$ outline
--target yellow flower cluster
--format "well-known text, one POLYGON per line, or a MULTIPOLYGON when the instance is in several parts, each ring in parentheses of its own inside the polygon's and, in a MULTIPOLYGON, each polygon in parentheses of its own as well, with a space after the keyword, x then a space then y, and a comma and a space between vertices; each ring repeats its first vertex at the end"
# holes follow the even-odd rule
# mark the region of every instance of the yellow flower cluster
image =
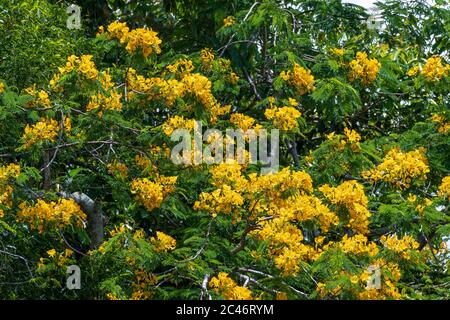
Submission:
POLYGON ((0 94, 4 92, 5 90, 5 86, 3 82, 0 82, 0 94))
POLYGON ((449 122, 445 122, 444 117, 437 114, 434 114, 431 119, 433 119, 431 120, 439 125, 438 130, 439 133, 447 133, 450 129, 450 120, 449 122))
POLYGON ((210 193, 202 192, 198 201, 195 202, 194 206, 194 210, 204 210, 209 212, 215 218, 219 213, 226 214, 237 214, 241 208, 244 202, 244 200, 241 194, 232 189, 229 185, 223 185, 221 188, 217 189, 210 193))
POLYGON ((108 164, 107 167, 109 171, 109 173, 122 179, 126 179, 128 176, 128 169, 126 165, 116 160, 111 163, 108 164))
POLYGON ((406 74, 411 77, 414 76, 420 72, 420 68, 419 66, 415 66, 411 68, 407 71, 407 73, 406 74))
MULTIPOLYGON (((107 30, 108 34, 108 38, 113 39, 117 39, 122 43, 124 43, 129 32, 129 28, 125 22, 114 21, 108 25, 107 30)), ((103 31, 104 29, 105 28, 100 29, 103 31)), ((103 32, 99 33, 103 35, 103 32)))
MULTIPOLYGON (((148 100, 158 99, 162 98, 169 107, 173 105, 177 98, 183 97, 185 93, 185 88, 183 83, 175 79, 164 80, 164 79, 155 77, 153 78, 146 78, 142 76, 137 74, 133 68, 129 68, 127 74, 127 79, 130 90, 129 95, 134 95, 134 93, 144 94, 147 95, 148 100)), ((133 96, 129 96, 130 99, 133 96)))
POLYGON ((14 164, 10 164, 5 166, 0 166, 0 218, 4 217, 4 212, 1 206, 9 208, 12 205, 11 200, 12 193, 14 188, 9 184, 9 180, 16 178, 19 176, 21 169, 19 165, 14 164))
POLYGON ((207 211, 214 216, 218 214, 232 214, 232 222, 239 221, 243 213, 247 214, 247 220, 256 222, 260 227, 250 233, 257 238, 268 242, 270 255, 274 258, 275 266, 283 271, 284 275, 296 274, 299 270, 299 262, 306 259, 313 259, 318 256, 314 248, 302 243, 303 237, 301 231, 297 226, 299 222, 312 221, 318 223, 323 230, 327 231, 333 225, 337 225, 339 221, 338 217, 332 212, 317 197, 307 194, 313 192, 312 179, 308 174, 300 171, 292 173, 287 167, 276 173, 259 176, 255 173, 249 174, 247 179, 242 173, 242 166, 235 163, 217 165, 209 170, 212 175, 212 184, 220 189, 207 193, 202 193, 194 208, 207 211), (258 221, 259 217, 263 218, 258 221))
POLYGON ((295 88, 298 94, 301 95, 311 92, 315 90, 315 85, 314 87, 315 80, 313 75, 312 75, 310 70, 306 69, 295 63, 292 70, 285 71, 281 72, 280 77, 290 85, 295 88))
POLYGON ((157 279, 155 275, 147 272, 144 270, 135 270, 134 272, 135 278, 131 285, 133 290, 132 296, 131 296, 130 300, 146 300, 150 299, 154 296, 154 292, 152 289, 153 286, 157 284, 157 279))
POLYGON ((58 252, 54 249, 51 249, 46 252, 49 258, 47 259, 42 257, 40 258, 38 263, 37 264, 38 272, 40 268, 41 270, 46 266, 45 263, 47 261, 54 264, 59 267, 63 267, 67 266, 69 263, 73 263, 71 258, 73 255, 73 251, 70 249, 66 249, 62 252, 58 252))
POLYGON ((419 243, 415 241, 414 237, 407 235, 399 239, 396 234, 392 236, 382 236, 380 240, 384 247, 395 252, 400 255, 403 259, 409 260, 411 257, 411 251, 419 249, 419 243))
POLYGON ((349 214, 348 225, 351 229, 358 233, 365 234, 368 232, 369 218, 371 215, 368 209, 368 200, 364 192, 363 186, 353 179, 349 181, 346 181, 336 187, 331 187, 328 185, 321 186, 319 189, 332 204, 346 208, 349 214))
POLYGON ((377 259, 371 264, 370 268, 365 268, 364 271, 358 274, 349 274, 343 271, 338 276, 340 281, 344 276, 350 280, 349 286, 342 281, 338 284, 333 280, 326 283, 319 282, 317 285, 316 291, 321 298, 332 297, 337 297, 345 291, 351 293, 356 299, 371 300, 400 299, 401 295, 397 288, 397 284, 401 276, 400 270, 398 265, 394 263, 388 263, 382 259, 377 259), (373 275, 375 270, 379 271, 381 276, 380 281, 381 287, 379 288, 366 286, 373 275))
POLYGON ((279 129, 285 131, 290 131, 298 127, 297 119, 300 118, 301 114, 298 110, 292 107, 286 106, 281 108, 273 108, 265 110, 265 117, 273 122, 274 126, 279 129))
POLYGON ((90 97, 90 101, 86 107, 86 111, 100 110, 99 115, 103 115, 102 114, 104 110, 112 110, 121 111, 123 106, 121 101, 122 97, 122 94, 114 90, 109 91, 109 96, 99 93, 90 97))
POLYGON ((190 131, 190 132, 194 129, 195 121, 196 120, 190 119, 186 119, 182 116, 181 116, 175 115, 177 116, 171 117, 163 123, 162 128, 163 132, 168 136, 171 136, 174 131, 178 129, 185 129, 190 131))
POLYGON ((167 66, 166 69, 173 74, 174 74, 178 76, 183 76, 187 74, 190 74, 195 68, 191 60, 184 59, 180 59, 175 63, 167 66))
POLYGON ((325 251, 328 247, 335 246, 339 247, 343 252, 347 253, 351 253, 357 255, 367 255, 371 257, 375 256, 380 252, 376 244, 372 242, 369 243, 367 237, 361 234, 357 234, 349 238, 349 236, 345 234, 341 241, 336 243, 328 243, 324 248, 325 251))
POLYGON ((229 277, 227 273, 221 271, 217 276, 212 278, 209 283, 209 287, 213 289, 217 293, 218 293, 226 300, 252 300, 252 293, 247 287, 238 286, 234 280, 229 277))
POLYGON ((315 259, 316 253, 313 247, 303 244, 303 235, 300 229, 296 227, 293 223, 290 223, 289 218, 280 212, 280 216, 268 221, 263 221, 261 224, 263 229, 252 232, 256 237, 261 240, 267 241, 269 245, 269 253, 271 257, 274 257, 275 267, 283 271, 283 275, 288 276, 296 275, 300 271, 299 262, 309 259, 315 259))
POLYGON ((96 68, 95 64, 92 60, 93 56, 91 55, 83 55, 80 57, 74 56, 76 55, 72 55, 68 57, 65 68, 60 66, 59 71, 61 75, 69 73, 75 70, 81 73, 88 79, 93 80, 97 78, 99 74, 98 70, 96 68))
POLYGON ((206 48, 201 50, 200 59, 202 66, 202 70, 205 71, 209 71, 212 69, 214 58, 215 60, 215 55, 213 50, 209 48, 206 48))
POLYGON ((443 178, 441 184, 438 189, 439 190, 438 193, 440 196, 444 196, 447 195, 449 201, 450 199, 450 176, 447 176, 443 178))
POLYGON ((228 113, 231 107, 227 105, 222 107, 217 101, 211 92, 212 84, 208 78, 197 73, 192 74, 187 71, 191 70, 188 63, 183 63, 184 68, 179 65, 169 66, 172 71, 183 69, 181 80, 173 79, 166 80, 159 78, 147 78, 137 75, 135 70, 130 68, 128 72, 128 81, 131 90, 140 93, 147 94, 149 100, 157 98, 163 98, 169 107, 173 105, 177 98, 182 98, 189 94, 197 99, 205 108, 210 113, 212 122, 216 121, 217 117, 228 113))
POLYGON ((337 137, 334 132, 331 133, 327 135, 327 139, 330 140, 334 140, 335 138, 337 142, 338 140, 337 148, 340 150, 344 149, 346 145, 350 146, 350 147, 354 152, 358 152, 361 150, 359 142, 361 141, 361 137, 355 130, 351 130, 345 127, 344 131, 345 139, 343 139, 337 140, 338 135, 337 137))
MULTIPOLYGON (((401 298, 401 293, 398 291, 397 284, 401 277, 400 269, 398 265, 390 262, 388 263, 383 259, 376 259, 372 264, 372 268, 379 268, 381 276, 380 283, 381 281, 381 288, 371 288, 366 286, 364 290, 358 294, 358 299, 365 300, 381 300, 392 299, 397 300, 401 298)), ((360 279, 364 285, 368 283, 367 282, 373 274, 372 272, 367 269, 361 274, 360 279)))
POLYGON ((400 148, 396 147, 389 151, 380 164, 375 168, 362 173, 363 177, 374 182, 380 181, 380 180, 391 184, 400 188, 410 188, 413 179, 417 178, 422 180, 426 180, 426 175, 430 170, 427 163, 427 160, 424 154, 426 149, 421 148, 407 153, 401 152, 400 148))
POLYGON ((157 33, 151 29, 142 28, 138 28, 131 31, 125 22, 120 22, 116 21, 108 25, 107 31, 107 35, 109 39, 116 39, 120 41, 120 43, 125 44, 126 42, 126 50, 130 53, 135 53, 139 48, 146 59, 151 53, 161 54, 160 44, 162 43, 161 39, 157 37, 157 33))
POLYGON ((360 79, 363 85, 367 85, 371 84, 376 78, 380 69, 381 65, 377 59, 368 59, 367 53, 363 52, 357 52, 356 59, 351 61, 349 65, 350 69, 349 77, 351 82, 356 79, 360 79))
POLYGON ((156 233, 156 237, 151 237, 150 242, 154 245, 156 253, 157 252, 166 252, 174 250, 176 247, 176 240, 170 236, 162 232, 158 231, 156 233))
POLYGON ((29 206, 25 203, 21 203, 19 206, 20 210, 17 215, 17 220, 29 223, 32 229, 37 229, 39 233, 42 233, 46 227, 50 226, 61 229, 70 225, 80 227, 84 227, 84 222, 87 217, 78 204, 72 199, 60 199, 57 201, 47 202, 43 200, 39 199, 37 203, 33 206, 29 206))
POLYGON ((343 56, 345 52, 345 50, 341 48, 332 48, 330 49, 330 53, 331 53, 337 56, 343 56))
POLYGON ((23 133, 22 139, 24 143, 22 147, 23 149, 27 149, 36 144, 37 143, 46 141, 51 142, 55 142, 59 132, 60 128, 59 124, 56 120, 50 119, 41 118, 37 123, 31 126, 27 125, 24 130, 24 135, 23 133))
POLYGON ((168 194, 172 192, 175 188, 177 177, 170 177, 158 176, 155 180, 157 181, 152 181, 147 178, 137 179, 132 181, 131 186, 131 192, 136 195, 137 200, 149 211, 159 207, 168 194))
POLYGON ((448 76, 450 68, 450 64, 447 64, 443 65, 442 60, 442 58, 438 56, 434 56, 429 58, 423 67, 421 74, 431 81, 437 81, 441 80, 444 76, 448 76))
POLYGON ((234 124, 245 132, 246 131, 253 128, 253 126, 255 123, 255 119, 249 116, 239 113, 232 113, 230 119, 230 123, 234 124))
POLYGON ((223 26, 225 27, 229 27, 235 24, 236 21, 234 17, 233 16, 230 16, 226 17, 223 21, 223 26))
POLYGON ((25 89, 25 92, 30 95, 34 98, 34 99, 26 105, 29 107, 41 106, 47 108, 48 108, 52 105, 51 104, 48 93, 43 90, 38 91, 35 85, 33 86, 25 89))

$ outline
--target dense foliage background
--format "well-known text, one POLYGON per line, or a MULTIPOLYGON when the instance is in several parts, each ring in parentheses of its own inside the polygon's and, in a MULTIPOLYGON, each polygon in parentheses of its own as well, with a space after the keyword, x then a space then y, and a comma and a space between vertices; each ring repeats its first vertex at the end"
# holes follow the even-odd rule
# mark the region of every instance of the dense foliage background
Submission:
POLYGON ((450 69, 449 50, 450 14, 448 1, 386 1, 378 3, 384 21, 380 29, 367 28, 368 13, 364 8, 334 0, 278 1, 170 0, 166 1, 74 0, 82 9, 82 30, 67 29, 67 1, 33 0, 5 0, 0 2, 0 299, 435 299, 450 298, 449 254, 450 148, 450 69), (193 128, 192 120, 200 120, 205 128, 281 129, 280 171, 271 175, 259 175, 261 164, 174 165, 170 158, 170 133, 177 128, 193 128), (81 290, 70 290, 66 287, 67 269, 72 264, 81 268, 81 290), (379 270, 380 288, 367 286, 374 269, 379 270))

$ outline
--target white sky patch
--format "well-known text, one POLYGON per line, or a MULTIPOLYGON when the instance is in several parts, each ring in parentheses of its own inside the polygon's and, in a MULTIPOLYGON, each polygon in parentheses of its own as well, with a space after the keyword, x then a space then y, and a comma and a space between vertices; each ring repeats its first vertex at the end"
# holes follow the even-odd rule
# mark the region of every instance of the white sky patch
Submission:
POLYGON ((350 3, 359 5, 364 7, 367 8, 373 7, 376 0, 344 0, 341 2, 346 3, 350 3))

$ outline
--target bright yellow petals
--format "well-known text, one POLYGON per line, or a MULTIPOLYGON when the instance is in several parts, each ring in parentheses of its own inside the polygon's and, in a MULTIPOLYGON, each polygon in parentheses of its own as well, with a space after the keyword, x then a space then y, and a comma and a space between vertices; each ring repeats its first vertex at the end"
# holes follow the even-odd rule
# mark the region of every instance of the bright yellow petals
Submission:
POLYGON ((338 56, 343 56, 345 52, 345 50, 340 48, 331 48, 330 51, 331 54, 338 56))
POLYGON ((138 179, 134 180, 131 184, 131 192, 136 195, 136 199, 149 211, 151 211, 156 208, 159 208, 164 199, 174 190, 177 178, 178 177, 169 177, 159 176, 156 181, 152 181, 147 178, 138 179))
POLYGON ((195 120, 191 119, 186 119, 182 116, 178 116, 171 117, 163 123, 162 128, 163 132, 168 136, 170 137, 175 130, 180 129, 185 129, 190 131, 194 130, 195 120))
POLYGON ((182 76, 188 74, 190 74, 195 68, 191 60, 182 59, 180 60, 179 60, 175 63, 166 67, 167 70, 173 74, 174 74, 178 76, 182 76))
POLYGON ((447 176, 442 179, 442 182, 438 189, 438 194, 441 196, 445 196, 446 194, 449 201, 450 199, 450 176, 447 176))
POLYGON ((384 247, 400 255, 404 259, 410 260, 411 256, 411 251, 419 249, 419 243, 415 241, 412 237, 407 235, 402 238, 398 238, 396 234, 392 236, 382 236, 380 240, 384 247))
POLYGON ((231 26, 235 24, 236 22, 235 18, 233 16, 229 16, 223 20, 223 26, 226 28, 231 26))
POLYGON ((442 79, 444 77, 448 76, 450 68, 450 64, 443 65, 442 60, 442 58, 438 56, 434 56, 429 58, 423 67, 421 73, 424 76, 430 81, 438 81, 442 79))
POLYGON ((121 22, 115 21, 108 25, 107 29, 108 33, 108 37, 111 39, 116 39, 120 41, 122 43, 126 41, 129 32, 129 28, 125 22, 121 22))
POLYGON ((89 103, 86 107, 86 111, 99 111, 99 115, 102 115, 102 112, 106 110, 117 111, 121 111, 123 107, 121 99, 123 94, 113 90, 109 92, 109 96, 104 95, 101 93, 91 96, 89 103))
POLYGON ((375 168, 367 171, 362 174, 363 177, 374 182, 383 181, 400 188, 410 188, 413 179, 426 180, 426 176, 429 171, 428 162, 425 156, 425 149, 420 149, 405 153, 400 151, 398 147, 389 151, 380 164, 375 168))
POLYGON ((230 123, 234 124, 245 132, 246 131, 253 128, 253 126, 255 123, 255 119, 246 115, 239 113, 233 113, 230 118, 230 123))
POLYGON ((341 241, 335 244, 338 247, 345 253, 351 253, 357 255, 362 255, 375 256, 380 252, 377 246, 374 242, 369 243, 366 236, 358 234, 351 237, 345 234, 341 241))
POLYGON ((332 204, 346 208, 348 210, 349 216, 348 226, 357 233, 365 234, 368 232, 369 218, 371 215, 368 209, 368 200, 364 192, 363 186, 354 180, 346 181, 334 188, 327 185, 322 186, 319 189, 332 204))
POLYGON ((361 80, 361 84, 367 85, 371 84, 376 78, 380 69, 381 65, 377 59, 368 59, 367 53, 363 52, 358 52, 356 55, 356 59, 351 61, 349 65, 350 69, 349 77, 351 82, 357 79, 361 80))
POLYGON ((25 150, 38 143, 45 142, 55 142, 58 135, 60 129, 60 125, 56 120, 50 119, 41 118, 37 123, 31 126, 27 125, 24 130, 24 133, 21 140, 25 142, 24 143, 21 148, 25 150))
POLYGON ((61 229, 67 226, 71 226, 84 227, 87 216, 81 209, 79 205, 72 199, 59 199, 58 201, 46 202, 40 199, 39 199, 34 206, 29 206, 25 203, 21 203, 19 206, 20 210, 17 214, 17 220, 23 222, 29 222, 31 229, 37 229, 40 234, 47 228, 53 227, 56 228, 61 229))
POLYGON ((292 70, 285 71, 281 72, 280 77, 290 85, 290 86, 294 87, 299 95, 303 95, 307 93, 311 92, 315 90, 315 85, 314 87, 315 80, 313 75, 312 75, 310 70, 306 69, 295 63, 292 70))
POLYGON ((5 86, 3 82, 0 82, 0 94, 4 92, 5 90, 5 86))
POLYGON ((273 108, 265 110, 265 117, 273 122, 274 126, 279 129, 285 131, 290 131, 296 128, 298 128, 298 124, 297 120, 300 118, 301 114, 298 110, 292 107, 285 106, 281 108, 273 108))
POLYGON ((438 124, 438 132, 444 134, 450 131, 450 121, 448 122, 446 122, 443 116, 437 114, 433 114, 431 120, 437 124, 438 124))
POLYGON ((150 241, 155 247, 155 251, 158 252, 166 252, 174 250, 176 247, 176 240, 170 236, 162 232, 158 231, 156 233, 156 237, 151 237, 150 241))
MULTIPOLYGON (((0 166, 0 206, 2 206, 9 208, 12 206, 12 199, 13 187, 9 184, 9 180, 14 179, 18 177, 21 171, 20 166, 15 164, 10 164, 5 166, 0 166)), ((4 210, 0 207, 0 218, 4 217, 4 210)))
POLYGON ((38 91, 36 88, 36 85, 33 86, 25 89, 25 92, 33 97, 33 100, 28 103, 27 106, 29 107, 33 107, 40 106, 38 107, 49 108, 51 105, 51 101, 50 101, 48 93, 43 90, 38 91))
POLYGON ((226 300, 252 300, 252 292, 248 288, 237 285, 235 281, 229 278, 228 274, 224 272, 220 272, 217 276, 212 278, 209 283, 209 287, 222 296, 226 300))
POLYGON ((230 214, 232 213, 237 214, 244 202, 243 197, 239 193, 235 191, 228 185, 223 185, 222 187, 211 192, 210 193, 204 192, 201 193, 198 201, 196 201, 194 206, 194 210, 203 210, 209 212, 214 218, 218 214, 230 214))
POLYGON ((65 74, 69 73, 73 71, 76 71, 83 75, 86 79, 91 80, 95 80, 99 76, 99 72, 96 68, 94 61, 92 61, 93 57, 92 55, 83 55, 79 57, 75 56, 76 55, 72 55, 68 57, 65 67, 59 67, 59 74, 55 74, 50 84, 53 90, 57 92, 61 90, 58 86, 58 82, 61 76, 65 74))
POLYGON ((140 48, 144 57, 147 58, 150 54, 154 53, 159 54, 161 53, 160 44, 163 42, 157 36, 157 32, 155 32, 151 29, 141 28, 137 28, 128 33, 126 40, 127 41, 126 50, 131 53, 135 52, 140 48))

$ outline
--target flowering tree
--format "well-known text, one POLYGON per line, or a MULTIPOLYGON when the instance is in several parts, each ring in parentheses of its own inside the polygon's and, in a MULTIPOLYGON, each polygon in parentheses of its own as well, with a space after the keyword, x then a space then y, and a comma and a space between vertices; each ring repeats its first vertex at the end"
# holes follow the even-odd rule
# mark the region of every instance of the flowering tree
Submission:
MULTIPOLYGON (((214 30, 214 38, 206 39, 207 47, 178 49, 185 29, 167 41, 149 25, 136 26, 119 20, 100 25, 96 36, 86 40, 88 52, 68 55, 48 79, 22 89, 0 79, 0 270, 0 296, 10 298, 164 299, 427 299, 448 298, 448 252, 450 184, 449 169, 449 89, 448 39, 442 35, 449 22, 448 2, 432 7, 420 2, 410 5, 394 0, 380 5, 385 19, 383 30, 366 29, 367 13, 361 8, 336 1, 235 1, 239 5, 223 8, 218 1, 209 1, 208 10, 217 10, 218 21, 204 27, 214 30), (204 153, 200 163, 173 163, 174 133, 181 128, 194 137, 197 123, 225 134, 225 139, 209 136, 206 143, 235 144, 225 133, 227 129, 280 130, 279 167, 275 172, 261 174, 262 163, 252 161, 247 151, 243 151, 245 161, 227 161, 210 165, 204 153), (69 265, 78 265, 83 275, 80 291, 66 288, 66 271, 69 265), (421 15, 432 17, 416 28, 417 37, 409 37, 408 29, 421 15)), ((177 7, 165 8, 181 21, 188 16, 181 0, 177 7)), ((201 42, 201 34, 191 42, 197 47, 201 42)))

